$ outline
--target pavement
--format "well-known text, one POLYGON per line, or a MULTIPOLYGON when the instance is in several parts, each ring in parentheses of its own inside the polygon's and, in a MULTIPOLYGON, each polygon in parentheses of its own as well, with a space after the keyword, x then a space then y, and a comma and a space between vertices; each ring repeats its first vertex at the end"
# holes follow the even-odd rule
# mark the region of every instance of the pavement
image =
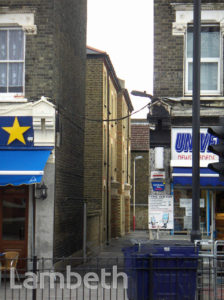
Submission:
MULTIPOLYGON (((96 257, 90 257, 85 264, 78 265, 73 271, 72 276, 77 273, 81 275, 81 285, 74 289, 66 286, 62 289, 60 285, 60 281, 53 281, 53 287, 50 286, 49 282, 42 288, 38 286, 37 291, 36 299, 45 300, 61 299, 68 300, 74 299, 79 300, 83 299, 88 300, 128 300, 128 294, 122 277, 117 278, 117 271, 120 272, 124 272, 124 262, 122 249, 133 245, 137 243, 160 243, 161 241, 168 245, 172 243, 184 244, 190 241, 190 235, 170 235, 168 231, 155 232, 149 236, 149 231, 147 230, 143 231, 137 230, 122 237, 111 239, 110 244, 102 247, 96 257), (100 279, 96 289, 89 288, 84 283, 85 275, 89 272, 94 272, 100 279), (104 287, 102 279, 102 270, 106 271, 106 284, 111 286, 110 290, 104 287), (115 280, 117 279, 117 287, 113 288, 114 278, 114 273, 111 272, 115 272, 115 280), (117 267, 116 271, 111 268, 117 267)), ((21 289, 12 290, 9 285, 8 281, 0 287, 0 299, 8 300, 25 299, 30 300, 34 299, 32 295, 33 291, 22 286, 21 289)), ((211 296, 210 290, 203 291, 202 295, 204 300, 215 299, 224 299, 217 297, 211 296), (209 293, 207 298, 206 292, 209 293)), ((221 293, 224 290, 220 289, 221 293)), ((217 289, 217 296, 219 292, 217 289)))
POLYGON ((135 230, 137 231, 132 231, 128 234, 122 237, 116 238, 111 239, 110 244, 108 245, 103 246, 101 250, 98 254, 97 256, 100 257, 123 257, 122 248, 131 246, 137 243, 143 244, 149 242, 163 241, 167 241, 167 243, 170 243, 170 241, 182 241, 186 242, 190 241, 190 236, 188 235, 171 235, 167 232, 165 231, 161 231, 157 233, 157 231, 152 232, 150 235, 148 230, 135 230))

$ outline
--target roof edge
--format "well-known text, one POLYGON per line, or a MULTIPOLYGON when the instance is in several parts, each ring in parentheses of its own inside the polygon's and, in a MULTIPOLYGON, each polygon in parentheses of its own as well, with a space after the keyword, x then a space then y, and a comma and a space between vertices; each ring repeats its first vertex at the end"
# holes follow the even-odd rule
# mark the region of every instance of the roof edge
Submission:
POLYGON ((108 54, 107 53, 96 49, 88 46, 86 49, 89 49, 93 52, 89 54, 87 50, 87 57, 91 58, 92 57, 96 58, 100 57, 104 59, 104 62, 108 70, 111 75, 111 77, 113 81, 118 92, 122 91, 122 88, 120 84, 119 80, 117 76, 114 68, 110 58, 108 54))

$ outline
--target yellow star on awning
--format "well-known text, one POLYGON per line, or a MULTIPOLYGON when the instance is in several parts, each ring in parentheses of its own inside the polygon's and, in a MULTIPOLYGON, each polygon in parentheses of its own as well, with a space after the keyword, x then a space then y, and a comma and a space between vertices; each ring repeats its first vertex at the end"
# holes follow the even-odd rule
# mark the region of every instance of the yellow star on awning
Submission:
POLYGON ((17 139, 18 140, 24 144, 26 144, 25 140, 23 136, 23 132, 24 133, 32 126, 20 126, 19 122, 17 118, 16 116, 12 127, 3 127, 1 128, 10 134, 7 145, 11 144, 11 143, 17 139))

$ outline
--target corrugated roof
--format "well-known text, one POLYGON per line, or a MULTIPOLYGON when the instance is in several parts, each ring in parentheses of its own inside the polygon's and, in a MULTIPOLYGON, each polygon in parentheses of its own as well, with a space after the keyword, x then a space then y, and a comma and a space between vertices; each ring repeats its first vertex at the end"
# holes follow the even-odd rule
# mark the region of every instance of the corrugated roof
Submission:
POLYGON ((131 150, 134 151, 136 150, 141 151, 149 151, 149 124, 131 124, 131 150))

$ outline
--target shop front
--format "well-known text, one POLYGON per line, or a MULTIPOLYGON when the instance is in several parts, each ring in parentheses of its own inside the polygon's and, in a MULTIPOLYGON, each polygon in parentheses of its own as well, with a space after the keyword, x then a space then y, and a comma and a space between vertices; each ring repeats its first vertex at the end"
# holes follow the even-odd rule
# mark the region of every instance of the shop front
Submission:
MULTIPOLYGON (((182 128, 172 128, 171 137, 171 157, 172 179, 172 187, 174 198, 174 232, 179 233, 186 233, 191 231, 192 221, 192 128, 182 128)), ((224 205, 222 205, 222 194, 224 197, 224 182, 220 181, 218 174, 207 168, 208 164, 218 161, 218 156, 208 151, 208 146, 219 142, 217 138, 207 133, 207 128, 201 128, 200 133, 200 227, 203 236, 211 236, 211 238, 220 238, 220 226, 217 222, 217 214, 220 214, 223 206, 223 217, 224 215, 224 205)))
POLYGON ((36 223, 42 214, 38 209, 38 204, 37 193, 37 189, 44 181, 48 186, 54 178, 49 180, 48 165, 52 163, 54 148, 55 124, 54 119, 55 111, 54 106, 43 99, 35 103, 15 104, 12 111, 5 105, 0 106, 0 252, 11 251, 18 251, 20 258, 27 257, 33 255, 35 250, 35 243, 37 232, 39 233, 36 223), (47 129, 47 123, 51 118, 52 124, 47 129))

